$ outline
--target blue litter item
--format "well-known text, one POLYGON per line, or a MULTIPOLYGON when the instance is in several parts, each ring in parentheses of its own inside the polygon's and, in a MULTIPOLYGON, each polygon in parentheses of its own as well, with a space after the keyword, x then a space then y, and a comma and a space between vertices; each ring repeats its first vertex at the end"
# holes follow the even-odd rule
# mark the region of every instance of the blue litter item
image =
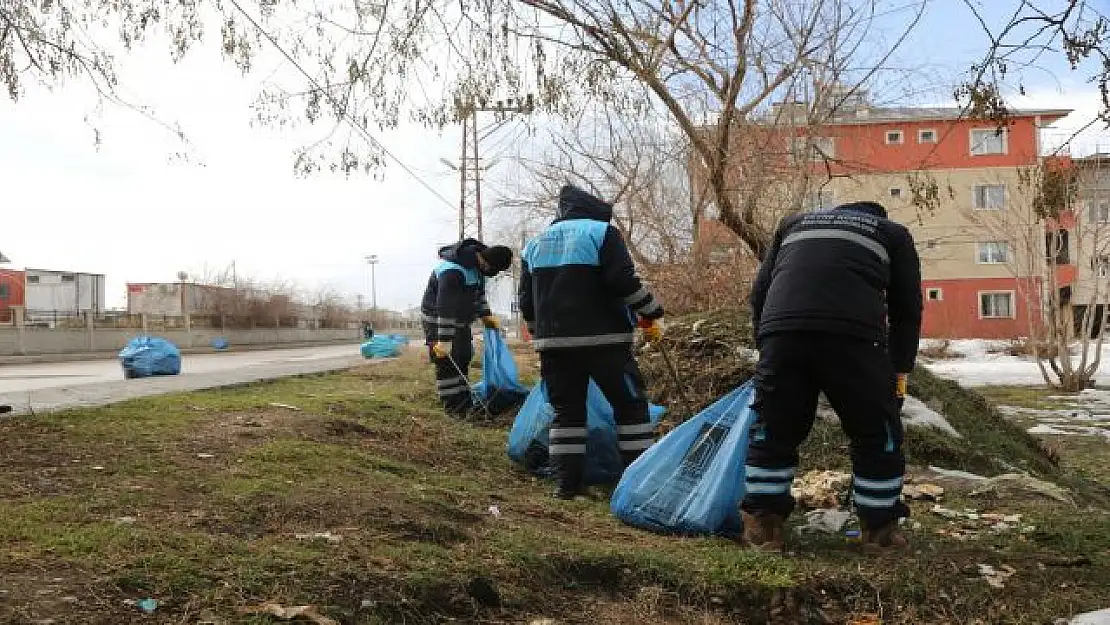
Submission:
POLYGON ((118 354, 126 379, 155 376, 174 375, 179 374, 181 369, 181 354, 176 345, 164 338, 143 335, 131 339, 128 343, 118 354))
MULTIPOLYGON (((549 403, 545 384, 541 381, 531 391, 519 411, 509 434, 507 449, 509 457, 516 463, 535 475, 548 478, 553 472, 548 456, 549 435, 548 430, 555 417, 554 409, 549 403)), ((612 408, 601 391, 591 378, 587 394, 587 432, 586 455, 583 478, 586 485, 612 484, 618 481, 624 468, 619 452, 616 424, 612 408)), ((656 425, 665 413, 665 408, 649 403, 649 420, 656 425)))
POLYGON ((399 356, 401 352, 401 347, 405 344, 394 339, 392 335, 376 335, 371 339, 361 344, 360 348, 360 352, 363 357, 367 359, 380 358, 387 358, 399 356))
POLYGON ((611 512, 622 521, 633 526, 662 533, 737 535, 743 530, 738 506, 745 493, 745 464, 751 427, 757 414, 751 406, 754 396, 754 383, 750 381, 720 399, 669 433, 639 457, 625 472, 611 498, 611 512))
POLYGON ((210 346, 214 349, 219 350, 223 350, 229 348, 229 342, 227 338, 223 337, 216 337, 210 342, 210 346))
POLYGON ((486 328, 484 332, 482 364, 482 379, 471 387, 475 404, 485 405, 490 412, 497 414, 509 409, 523 401, 530 391, 520 383, 518 370, 510 350, 503 338, 500 331, 486 328))
POLYGON ((389 334, 388 337, 395 342, 402 345, 408 345, 411 339, 407 336, 398 334, 389 334))

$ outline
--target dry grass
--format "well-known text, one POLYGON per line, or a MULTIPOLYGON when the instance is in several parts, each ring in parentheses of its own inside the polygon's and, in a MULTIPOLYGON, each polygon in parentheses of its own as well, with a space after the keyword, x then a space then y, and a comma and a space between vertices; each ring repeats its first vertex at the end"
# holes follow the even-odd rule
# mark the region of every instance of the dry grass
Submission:
POLYGON ((266 623, 266 618, 241 614, 237 609, 269 600, 288 605, 312 603, 340 623, 526 623, 533 618, 558 617, 561 623, 788 623, 844 622, 852 615, 883 612, 891 623, 1042 622, 1083 609, 1105 608, 1110 562, 1105 539, 1110 523, 1102 510, 1066 511, 1028 502, 1007 502, 1004 510, 1029 514, 1040 529, 1024 542, 991 538, 962 544, 930 534, 935 519, 915 506, 927 530, 914 535, 917 551, 906 559, 862 559, 836 537, 797 539, 794 558, 752 554, 725 540, 665 537, 634 530, 614 521, 604 501, 556 502, 548 497, 550 487, 512 469, 504 455, 505 431, 451 421, 436 411, 430 371, 418 358, 345 373, 134 401, 105 408, 0 421, 0 434, 6 442, 0 478, 0 623, 195 623, 202 614, 224 623, 266 623), (969 572, 979 562, 1007 563, 1020 570, 1005 592, 995 591, 969 572), (1074 568, 1039 567, 1048 557, 1089 555, 1091 564, 1074 568), (144 615, 128 602, 150 597, 161 602, 154 615, 144 615), (298 539, 296 533, 331 532, 339 541, 298 539), (274 408, 272 402, 298 406, 300 411, 274 408))

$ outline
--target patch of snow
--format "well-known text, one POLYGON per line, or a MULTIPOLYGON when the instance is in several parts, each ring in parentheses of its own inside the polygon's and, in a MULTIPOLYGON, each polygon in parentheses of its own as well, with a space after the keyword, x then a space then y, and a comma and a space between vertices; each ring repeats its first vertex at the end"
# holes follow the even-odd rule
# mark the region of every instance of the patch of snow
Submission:
MULTIPOLYGON (((1027 357, 1011 356, 1005 353, 992 353, 992 350, 1005 349, 1006 342, 979 340, 960 340, 951 342, 949 349, 964 356, 959 359, 938 361, 925 364, 934 374, 954 380, 965 386, 1008 385, 1044 385, 1044 379, 1034 359, 1027 357)), ((1110 344, 1103 345, 1100 365, 1095 375, 1095 381, 1104 381, 1110 377, 1110 344)), ((1095 391, 1105 394, 1107 391, 1095 391)))
POLYGON ((961 434, 950 424, 944 416, 930 408, 918 399, 906 395, 902 413, 903 424, 908 425, 937 428, 956 438, 962 438, 961 434))
POLYGON ((1066 435, 1070 432, 1044 424, 1039 424, 1028 429, 1027 432, 1030 434, 1055 435, 1066 435))
POLYGON ((1110 609, 1099 610, 1099 611, 1082 614, 1076 616, 1069 621, 1069 625, 1110 625, 1110 609))

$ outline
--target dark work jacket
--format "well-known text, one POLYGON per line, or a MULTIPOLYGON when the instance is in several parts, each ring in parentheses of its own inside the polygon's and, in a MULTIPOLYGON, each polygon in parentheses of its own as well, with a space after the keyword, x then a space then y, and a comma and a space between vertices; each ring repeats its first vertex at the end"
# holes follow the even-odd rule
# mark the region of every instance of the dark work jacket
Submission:
POLYGON ((663 308, 638 277, 627 247, 619 231, 610 224, 613 206, 576 187, 568 185, 561 189, 557 217, 552 224, 526 245, 522 255, 522 272, 518 293, 520 310, 534 338, 534 347, 538 350, 628 344, 633 341, 636 314, 649 320, 663 316, 663 308))
POLYGON ((491 315, 485 294, 485 278, 478 268, 477 253, 486 249, 485 245, 474 239, 465 239, 456 244, 439 249, 441 261, 432 272, 427 284, 422 303, 423 325, 426 342, 452 341, 458 331, 466 331, 476 318, 491 315))
POLYGON ((911 234, 905 227, 887 219, 876 210, 848 203, 831 210, 802 213, 785 218, 777 230, 772 244, 759 270, 751 295, 753 330, 757 339, 779 332, 821 332, 848 335, 887 345, 895 372, 908 373, 914 366, 919 342, 923 303, 921 290, 920 263, 911 234))

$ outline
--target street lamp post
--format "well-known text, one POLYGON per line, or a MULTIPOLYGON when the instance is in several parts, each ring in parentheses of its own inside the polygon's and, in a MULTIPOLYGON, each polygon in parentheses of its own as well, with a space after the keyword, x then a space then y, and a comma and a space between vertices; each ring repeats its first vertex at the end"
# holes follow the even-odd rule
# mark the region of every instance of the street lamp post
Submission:
POLYGON ((365 259, 370 268, 371 286, 371 325, 373 325, 377 307, 376 300, 376 282, 375 267, 379 260, 377 255, 366 255, 365 259))

